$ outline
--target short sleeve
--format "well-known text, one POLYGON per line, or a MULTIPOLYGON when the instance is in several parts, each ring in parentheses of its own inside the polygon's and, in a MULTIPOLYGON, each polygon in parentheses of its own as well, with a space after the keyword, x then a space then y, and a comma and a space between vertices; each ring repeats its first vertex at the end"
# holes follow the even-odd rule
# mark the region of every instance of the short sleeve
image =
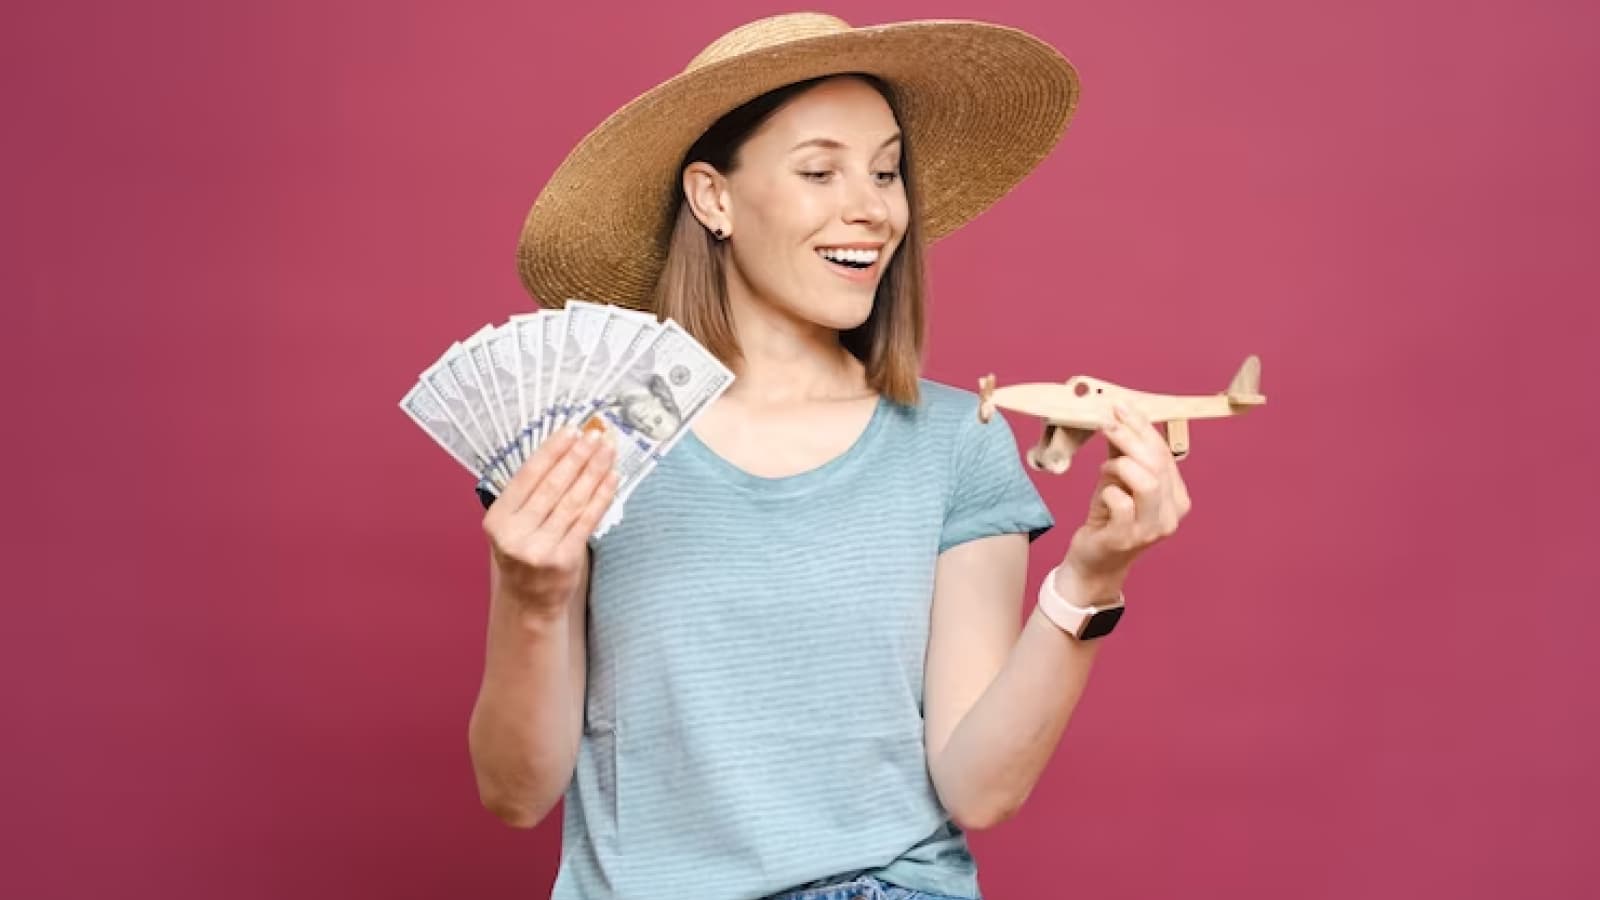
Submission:
POLYGON ((953 458, 953 469, 939 548, 940 552, 974 539, 1006 533, 1027 533, 1031 543, 1053 526, 1054 520, 1026 471, 1012 429, 1002 415, 997 414, 987 423, 978 422, 976 414, 965 420, 953 458))

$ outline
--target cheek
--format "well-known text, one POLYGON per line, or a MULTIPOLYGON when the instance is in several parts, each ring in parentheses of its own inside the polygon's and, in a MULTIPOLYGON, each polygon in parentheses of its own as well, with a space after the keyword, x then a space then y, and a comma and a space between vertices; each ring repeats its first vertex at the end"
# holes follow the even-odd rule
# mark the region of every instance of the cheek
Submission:
POLYGON ((903 189, 895 191, 889 204, 892 227, 897 235, 902 235, 906 232, 909 222, 909 203, 903 189))
POLYGON ((820 230, 828 225, 831 212, 825 192, 802 184, 771 190, 758 213, 758 223, 764 237, 775 251, 785 246, 792 248, 798 244, 810 244, 820 230))
POLYGON ((783 192, 758 212, 744 218, 740 238, 734 242, 734 253, 743 274, 753 284, 776 297, 793 288, 794 281, 805 269, 812 246, 828 226, 828 214, 814 196, 809 196, 803 192, 783 192))

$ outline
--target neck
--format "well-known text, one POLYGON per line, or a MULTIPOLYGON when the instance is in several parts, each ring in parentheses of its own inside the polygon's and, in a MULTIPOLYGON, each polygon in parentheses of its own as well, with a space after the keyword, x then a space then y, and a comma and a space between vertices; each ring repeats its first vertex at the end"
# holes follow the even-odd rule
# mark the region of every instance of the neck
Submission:
POLYGON ((741 356, 729 365, 737 377, 727 393, 742 403, 765 405, 821 400, 857 399, 868 391, 864 366, 840 344, 838 331, 798 317, 770 302, 762 301, 742 291, 729 290, 729 303, 741 356))

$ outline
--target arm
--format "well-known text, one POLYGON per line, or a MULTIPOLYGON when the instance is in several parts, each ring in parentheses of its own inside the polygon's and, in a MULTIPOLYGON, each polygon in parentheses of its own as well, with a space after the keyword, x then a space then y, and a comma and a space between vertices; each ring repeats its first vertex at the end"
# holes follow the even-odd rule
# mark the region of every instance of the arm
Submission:
MULTIPOLYGON (((1020 607, 1025 588, 1028 545, 1024 534, 1005 534, 974 540, 945 551, 938 559, 925 682, 926 743, 930 772, 940 800, 957 824, 971 830, 990 827, 1010 817, 1025 801, 1050 758, 1082 694, 1098 649, 1098 641, 1078 642, 1034 610, 1019 631, 1020 607)), ((1056 587, 1069 602, 1082 606, 1115 593, 1115 586, 1081 583, 1064 568, 1056 587)))
POLYGON ((469 747, 481 800, 484 806, 509 825, 530 828, 540 823, 564 793, 573 773, 582 726, 586 681, 586 623, 588 562, 586 553, 582 576, 564 608, 550 614, 527 612, 502 584, 497 567, 491 564, 491 599, 484 675, 469 726, 469 747))
MULTIPOLYGON (((925 690, 926 740, 930 772, 944 807, 962 827, 984 828, 1005 820, 1021 806, 1040 776, 1084 690, 1100 642, 1076 642, 1034 607, 1018 636, 1019 601, 1024 594, 1028 545, 1022 534, 1000 534, 957 544, 940 555, 937 565, 925 690)), ((1054 587, 1068 603, 1084 607, 1117 595, 1135 558, 1152 545, 1171 536, 1192 507, 1187 488, 1161 434, 1139 413, 1117 406, 1117 420, 1103 429, 1114 450, 1103 464, 1086 523, 1075 532, 1054 587)))
POLYGON ((491 546, 491 595, 483 682, 469 722, 469 749, 482 803, 508 824, 530 828, 540 822, 563 794, 572 777, 581 734, 586 690, 586 618, 592 559, 586 541, 615 495, 614 451, 593 437, 580 441, 575 430, 563 429, 540 446, 486 512, 483 525, 491 546))

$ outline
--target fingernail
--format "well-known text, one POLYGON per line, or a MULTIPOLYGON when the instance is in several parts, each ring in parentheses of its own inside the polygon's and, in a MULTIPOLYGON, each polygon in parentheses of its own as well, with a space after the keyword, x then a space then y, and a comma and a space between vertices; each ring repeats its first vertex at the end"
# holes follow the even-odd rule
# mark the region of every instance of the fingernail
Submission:
POLYGON ((585 431, 584 439, 591 443, 596 443, 602 434, 598 429, 585 431))
POLYGON ((1126 419, 1129 415, 1130 411, 1127 406, 1120 402, 1114 404, 1114 408, 1119 417, 1126 419))

